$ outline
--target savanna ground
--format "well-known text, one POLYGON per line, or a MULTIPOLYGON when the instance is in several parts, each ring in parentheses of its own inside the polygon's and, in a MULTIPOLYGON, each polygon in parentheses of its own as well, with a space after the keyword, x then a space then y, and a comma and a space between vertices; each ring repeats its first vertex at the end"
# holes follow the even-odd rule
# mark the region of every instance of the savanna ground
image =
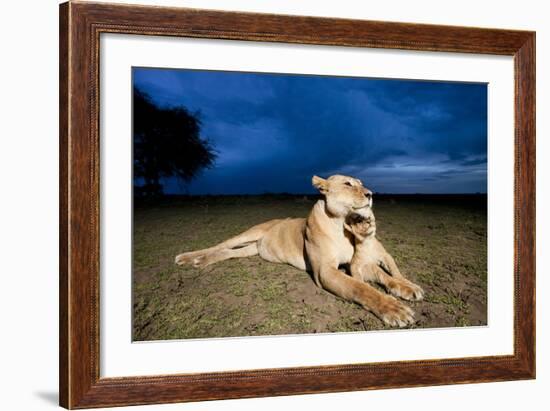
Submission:
MULTIPOLYGON (((134 215, 133 274, 133 339, 137 341, 238 336, 316 333, 374 330, 388 328, 376 317, 359 306, 341 299, 315 286, 309 274, 286 265, 268 263, 258 256, 221 262, 202 270, 174 265, 174 257, 179 253, 211 246, 261 222, 274 218, 305 217, 315 202, 315 197, 266 195, 234 197, 176 197, 157 200, 136 200, 134 215)), ((390 196, 376 195, 374 203, 378 237, 406 276, 423 287, 426 293, 424 301, 409 303, 417 315, 413 328, 454 327, 485 325, 487 320, 487 204, 485 195, 457 196, 390 196)))

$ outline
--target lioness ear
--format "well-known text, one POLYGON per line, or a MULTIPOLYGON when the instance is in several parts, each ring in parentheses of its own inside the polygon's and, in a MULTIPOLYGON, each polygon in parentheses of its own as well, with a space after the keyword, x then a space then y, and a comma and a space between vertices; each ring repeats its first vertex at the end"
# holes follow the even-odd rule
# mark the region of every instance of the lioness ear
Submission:
POLYGON ((315 175, 312 178, 312 182, 313 186, 317 188, 322 194, 326 193, 328 189, 327 184, 327 180, 324 179, 315 175))

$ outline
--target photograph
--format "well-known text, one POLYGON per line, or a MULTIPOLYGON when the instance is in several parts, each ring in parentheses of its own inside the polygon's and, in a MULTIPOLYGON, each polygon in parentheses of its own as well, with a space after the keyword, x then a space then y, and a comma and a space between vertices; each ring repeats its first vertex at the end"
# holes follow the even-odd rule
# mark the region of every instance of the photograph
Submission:
POLYGON ((236 72, 156 67, 132 67, 133 191, 132 279, 132 341, 140 341, 378 331, 382 330, 487 326, 487 83, 314 75, 299 73, 236 72))
MULTIPOLYGON (((545 298, 536 298, 536 290, 546 289, 536 276, 538 236, 546 227, 537 229, 536 203, 546 194, 536 183, 537 138, 539 95, 536 68, 546 56, 535 46, 550 39, 539 7, 486 7, 449 9, 414 4, 344 7, 317 2, 309 9, 295 3, 247 7, 181 4, 179 0, 131 3, 110 1, 65 1, 44 21, 45 10, 27 15, 44 19, 43 36, 22 36, 40 47, 35 52, 16 43, 15 64, 4 66, 25 74, 11 105, 24 108, 24 116, 5 118, 15 126, 6 141, 22 146, 21 155, 8 147, 8 179, 18 190, 5 204, 23 213, 6 212, 10 241, 23 243, 21 254, 7 253, 17 273, 31 257, 51 263, 33 277, 20 274, 22 289, 8 292, 8 306, 31 299, 26 319, 13 318, 24 333, 13 341, 46 341, 29 352, 45 365, 29 373, 9 348, 12 369, 29 375, 34 396, 28 410, 59 406, 70 409, 140 406, 175 408, 193 402, 265 409, 300 408, 331 409, 358 405, 420 407, 424 410, 485 405, 517 410, 529 398, 542 399, 537 338, 544 335, 545 298), (35 81, 52 89, 46 105, 29 96, 20 86, 35 81), (51 69, 35 70, 26 60, 42 61, 57 48, 51 69), (47 225, 58 241, 37 232, 47 225), (30 106, 39 108, 29 122, 30 106)), ((11 403, 24 405, 22 391, 13 390, 11 403)))

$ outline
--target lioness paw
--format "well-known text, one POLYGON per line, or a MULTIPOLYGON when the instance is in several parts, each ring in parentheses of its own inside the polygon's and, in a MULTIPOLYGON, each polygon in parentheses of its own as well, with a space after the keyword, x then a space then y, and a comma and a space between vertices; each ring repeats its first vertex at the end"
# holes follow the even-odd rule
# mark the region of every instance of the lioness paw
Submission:
POLYGON ((182 253, 184 254, 180 254, 175 257, 175 264, 180 265, 182 265, 190 263, 192 260, 192 255, 191 257, 190 253, 182 253))
POLYGON ((385 323, 393 327, 405 327, 414 323, 414 313, 411 308, 392 297, 388 296, 381 305, 375 312, 379 317, 385 323))
POLYGON ((193 267, 196 268, 204 268, 202 267, 206 266, 206 260, 205 256, 199 256, 195 258, 194 258, 192 262, 193 267))
POLYGON ((203 269, 219 261, 219 257, 214 254, 204 254, 206 255, 202 255, 195 258, 194 259, 192 264, 194 268, 203 269))

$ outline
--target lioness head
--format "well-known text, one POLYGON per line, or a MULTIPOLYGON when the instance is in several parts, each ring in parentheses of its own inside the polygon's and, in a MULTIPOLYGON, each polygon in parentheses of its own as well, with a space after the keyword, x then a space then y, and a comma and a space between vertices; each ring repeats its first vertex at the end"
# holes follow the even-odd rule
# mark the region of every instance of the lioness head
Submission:
POLYGON ((360 180, 352 177, 340 175, 332 175, 327 180, 317 176, 313 176, 312 183, 325 197, 327 209, 329 213, 336 217, 346 217, 352 213, 358 214, 367 213, 367 209, 372 207, 372 192, 364 186, 360 180))

